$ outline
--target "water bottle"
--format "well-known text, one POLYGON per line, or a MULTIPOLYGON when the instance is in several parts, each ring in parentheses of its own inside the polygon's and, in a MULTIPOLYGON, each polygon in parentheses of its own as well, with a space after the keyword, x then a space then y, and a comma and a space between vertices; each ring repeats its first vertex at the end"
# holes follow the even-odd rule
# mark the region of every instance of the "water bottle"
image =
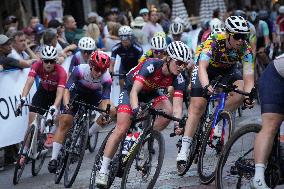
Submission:
POLYGON ((132 138, 132 133, 129 133, 126 137, 124 141, 123 146, 122 155, 126 156, 128 153, 133 143, 132 138))
POLYGON ((214 136, 219 137, 221 137, 222 133, 222 126, 219 122, 219 124, 215 125, 214 132, 214 136))

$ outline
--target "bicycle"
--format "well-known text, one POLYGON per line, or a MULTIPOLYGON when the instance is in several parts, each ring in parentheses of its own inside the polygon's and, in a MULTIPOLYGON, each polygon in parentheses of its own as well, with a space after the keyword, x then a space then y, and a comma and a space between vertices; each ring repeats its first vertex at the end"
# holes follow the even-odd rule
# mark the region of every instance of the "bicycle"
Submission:
MULTIPOLYGON (((44 109, 42 108, 29 105, 25 104, 27 105, 22 105, 25 106, 31 106, 44 111, 47 112, 43 115, 41 115, 37 113, 34 120, 28 128, 25 134, 24 140, 21 143, 17 161, 15 165, 13 180, 14 185, 18 184, 19 181, 24 170, 25 166, 30 160, 32 161, 32 165, 31 169, 32 173, 33 176, 37 176, 40 171, 45 160, 47 154, 49 150, 48 149, 44 147, 44 143, 47 138, 47 134, 48 134, 50 129, 47 128, 51 126, 54 124, 47 124, 47 115, 49 110, 44 109), (25 145, 29 146, 26 152, 24 152, 25 145), (20 162, 20 161, 23 156, 24 156, 24 162, 20 162)), ((21 109, 17 109, 16 114, 18 117, 21 113, 21 109)), ((52 115, 55 112, 51 112, 52 115)), ((51 122, 53 123, 52 119, 51 122)))
POLYGON ((68 132, 65 138, 62 149, 60 151, 58 157, 58 164, 57 169, 55 175, 55 184, 59 183, 64 173, 64 187, 71 187, 75 180, 79 171, 85 152, 87 146, 89 126, 90 120, 91 111, 94 110, 100 112, 106 113, 106 117, 108 117, 110 109, 110 103, 105 110, 101 109, 94 106, 77 101, 72 101, 71 107, 74 102, 80 105, 78 110, 75 116, 73 125, 68 132))
MULTIPOLYGON (((216 187, 219 189, 236 187, 237 188, 250 188, 250 180, 254 177, 255 169, 254 159, 253 155, 255 136, 261 129, 261 124, 248 124, 237 130, 231 138, 230 138, 221 154, 218 164, 216 172, 216 187)), ((280 138, 280 127, 276 136, 275 136, 272 149, 265 172, 265 178, 266 184, 271 188, 275 188, 278 184, 283 184, 284 178, 284 170, 283 153, 281 153, 280 138)))
MULTIPOLYGON (((184 119, 179 119, 166 114, 161 110, 157 110, 152 107, 152 101, 144 105, 140 105, 140 111, 137 117, 132 119, 132 122, 129 131, 130 132, 136 131, 137 128, 142 128, 137 142, 132 145, 127 155, 126 156, 122 155, 123 146, 124 140, 120 143, 119 149, 112 160, 109 167, 110 172, 107 186, 104 188, 110 188, 112 184, 116 177, 122 178, 122 180, 120 188, 126 189, 131 188, 135 188, 135 184, 140 185, 136 187, 143 188, 153 188, 159 175, 163 162, 165 150, 165 147, 163 135, 159 132, 153 129, 154 123, 157 116, 162 116, 168 119, 180 122, 180 124, 185 124, 184 119), (157 165, 155 170, 151 170, 153 163, 153 158, 157 157, 157 165), (141 182, 136 180, 141 177, 141 182), (137 171, 138 175, 133 173, 137 171), (154 175, 150 178, 151 173, 154 175), (149 181, 149 184, 144 182, 149 181), (143 182, 144 186, 141 186, 143 182)), ((99 150, 95 160, 90 179, 90 189, 99 188, 101 186, 96 186, 95 179, 96 175, 100 169, 101 165, 101 161, 106 143, 111 134, 113 130, 111 130, 103 142, 99 150)))
POLYGON ((216 80, 211 82, 211 86, 216 89, 218 89, 217 93, 210 96, 208 100, 207 107, 205 113, 201 119, 201 124, 193 138, 193 144, 191 147, 191 153, 185 165, 187 166, 181 167, 178 161, 177 166, 180 174, 185 174, 194 159, 198 164, 198 172, 200 180, 202 184, 209 184, 214 181, 215 177, 215 173, 216 165, 223 147, 226 142, 231 136, 234 130, 234 124, 231 113, 224 110, 226 100, 230 92, 235 92, 243 95, 252 97, 254 94, 254 89, 251 93, 247 93, 239 90, 236 88, 238 87, 231 84, 222 84, 222 77, 220 76, 216 78, 216 80), (211 160, 215 158, 217 159, 212 162, 211 160), (210 160, 210 163, 207 161, 210 160), (216 103, 218 104, 216 107, 216 103))

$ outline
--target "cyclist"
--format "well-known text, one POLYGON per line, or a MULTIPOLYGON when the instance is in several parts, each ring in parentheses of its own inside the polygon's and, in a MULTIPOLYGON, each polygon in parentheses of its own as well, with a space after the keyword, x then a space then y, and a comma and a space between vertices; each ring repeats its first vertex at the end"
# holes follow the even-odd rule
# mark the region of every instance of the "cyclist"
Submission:
MULTIPOLYGON (((69 78, 64 91, 63 101, 65 109, 64 113, 59 117, 59 126, 56 131, 54 138, 52 155, 51 160, 48 165, 48 169, 50 173, 55 173, 57 166, 57 158, 63 143, 66 134, 72 125, 74 116, 78 109, 78 105, 76 103, 70 104, 74 99, 77 101, 82 101, 85 103, 93 105, 105 109, 110 102, 110 96, 111 86, 112 82, 111 77, 107 69, 110 63, 110 58, 107 54, 102 51, 96 51, 91 54, 89 64, 80 64, 79 66, 75 67, 71 74, 70 78, 69 78)), ((100 116, 96 121, 98 125, 92 125, 97 127, 102 126, 106 123, 103 119, 103 116, 100 116)), ((115 111, 113 107, 110 113, 112 117, 115 115, 115 111)))
POLYGON ((212 32, 216 29, 219 28, 223 28, 223 23, 220 19, 216 18, 212 19, 209 23, 209 27, 203 34, 201 40, 201 42, 203 42, 210 36, 211 32, 212 32))
MULTIPOLYGON (((206 108, 207 99, 204 95, 203 91, 207 91, 211 94, 214 92, 212 86, 209 85, 210 81, 220 75, 224 76, 228 74, 232 74, 232 78, 230 78, 239 89, 248 92, 250 92, 254 85, 252 51, 246 40, 249 30, 246 20, 240 16, 231 16, 226 19, 225 24, 226 32, 212 35, 198 47, 195 59, 195 67, 192 73, 192 77, 191 84, 192 86, 190 95, 191 97, 190 105, 188 111, 188 117, 182 141, 182 147, 177 157, 177 161, 182 163, 186 161, 192 141, 192 138, 196 131, 200 119, 206 108), (237 69, 236 64, 239 60, 243 65, 243 78, 240 71, 237 69)), ((243 100, 243 96, 233 93, 233 96, 227 100, 225 109, 232 111, 238 108, 243 100)), ((179 134, 183 131, 177 128, 177 134, 179 134)), ((247 99, 243 102, 248 106, 249 103, 247 99)))
POLYGON ((256 30, 254 25, 249 21, 247 19, 247 14, 242 10, 237 10, 234 12, 234 16, 241 16, 245 19, 246 19, 248 23, 248 26, 250 31, 248 41, 252 49, 253 55, 254 60, 255 60, 256 54, 256 30))
MULTIPOLYGON (((17 107, 20 108, 26 102, 27 96, 34 82, 37 75, 41 80, 38 88, 32 99, 31 107, 30 105, 29 110, 29 118, 28 125, 30 125, 35 118, 37 112, 42 115, 46 112, 41 109, 48 109, 49 107, 49 112, 54 111, 53 117, 57 114, 62 98, 67 77, 67 75, 63 67, 56 63, 58 54, 56 49, 52 46, 44 46, 41 51, 41 60, 33 64, 30 71, 26 82, 22 92, 21 104, 17 107)), ((25 153, 29 147, 28 144, 25 144, 24 151, 23 153, 25 153)), ((25 156, 22 156, 20 163, 23 163, 25 156)))
MULTIPOLYGON (((133 39, 133 34, 132 29, 128 26, 121 26, 119 29, 118 33, 121 40, 121 42, 116 44, 112 49, 111 57, 110 72, 113 73, 115 60, 118 54, 121 58, 121 62, 119 70, 119 74, 125 74, 127 73, 138 64, 138 59, 142 56, 143 52, 143 50, 141 46, 136 43, 133 39)), ((124 85, 124 76, 119 76, 119 80, 120 88, 122 89, 124 85)))
POLYGON ((72 57, 69 69, 69 73, 71 73, 74 68, 74 66, 78 66, 80 64, 87 64, 90 58, 91 54, 96 48, 96 42, 90 37, 83 37, 79 40, 78 45, 78 46, 80 50, 73 55, 75 56, 72 57))
POLYGON ((254 149, 255 171, 255 175, 251 182, 251 188, 260 189, 269 189, 265 182, 264 174, 268 158, 271 152, 272 147, 274 139, 281 124, 284 119, 284 68, 283 66, 284 56, 282 55, 278 57, 273 61, 274 62, 269 64, 261 76, 258 82, 260 99, 261 103, 261 107, 262 127, 260 131, 257 135, 255 140, 254 149))
MULTIPOLYGON (((100 170, 96 177, 96 184, 106 186, 108 179, 108 166, 118 147, 121 140, 122 141, 128 130, 131 124, 131 117, 136 115, 139 110, 139 101, 147 102, 155 98, 153 107, 163 109, 168 114, 172 114, 176 117, 181 118, 182 114, 182 104, 184 84, 184 79, 180 73, 187 65, 191 58, 191 52, 188 46, 180 41, 170 43, 167 47, 167 55, 162 60, 153 58, 150 58, 145 61, 140 63, 127 74, 125 86, 120 95, 118 109, 117 120, 117 124, 110 137, 107 142, 102 161, 102 165, 100 170), (175 89, 173 101, 173 105, 170 102, 167 96, 158 92, 160 88, 166 88, 173 85, 175 89), (173 106, 174 110, 171 110, 173 106)), ((159 117, 156 121, 154 129, 161 131, 168 125, 169 120, 162 117, 159 117)))
POLYGON ((151 58, 157 58, 162 59, 166 54, 166 50, 167 46, 166 39, 164 37, 158 36, 156 36, 151 39, 151 49, 148 50, 139 60, 139 62, 144 62, 146 59, 151 58))
POLYGON ((184 27, 182 23, 178 22, 174 22, 170 25, 169 29, 169 33, 170 33, 169 37, 171 38, 171 41, 179 41, 186 42, 186 40, 187 36, 184 33, 184 27))

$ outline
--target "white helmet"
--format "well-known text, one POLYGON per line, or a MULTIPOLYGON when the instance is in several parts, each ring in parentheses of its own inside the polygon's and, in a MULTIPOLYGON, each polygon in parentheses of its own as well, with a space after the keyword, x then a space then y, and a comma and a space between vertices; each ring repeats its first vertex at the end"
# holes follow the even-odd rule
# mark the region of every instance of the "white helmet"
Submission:
POLYGON ((242 17, 240 16, 231 16, 227 18, 225 22, 225 26, 226 30, 229 30, 227 31, 233 33, 248 34, 250 32, 249 29, 247 21, 242 17))
POLYGON ((278 11, 280 14, 284 14, 284 6, 283 5, 279 7, 278 11))
POLYGON ((171 34, 177 35, 183 33, 183 29, 184 31, 183 26, 182 24, 178 22, 175 22, 171 24, 169 30, 171 34))
POLYGON ((56 48, 52 46, 47 46, 47 45, 43 47, 41 51, 41 58, 44 60, 49 60, 56 59, 58 54, 56 48))
POLYGON ((216 18, 215 18, 211 20, 209 24, 210 26, 211 31, 212 31, 217 28, 222 28, 223 27, 223 23, 220 19, 216 18))
POLYGON ((96 45, 95 40, 90 37, 83 37, 79 40, 78 45, 79 49, 84 50, 94 50, 96 49, 96 45))
POLYGON ((222 33, 225 32, 225 28, 215 28, 211 33, 211 35, 218 33, 222 33))
POLYGON ((118 31, 118 35, 121 36, 126 35, 131 36, 133 32, 132 33, 132 29, 128 26, 121 26, 118 31))
POLYGON ((156 36, 152 38, 151 41, 151 48, 157 50, 161 50, 166 49, 167 45, 166 43, 166 39, 160 36, 156 36))
POLYGON ((192 54, 190 49, 186 44, 181 41, 173 41, 175 42, 171 42, 167 47, 167 52, 169 56, 173 59, 179 60, 184 62, 188 64, 192 57, 192 54))

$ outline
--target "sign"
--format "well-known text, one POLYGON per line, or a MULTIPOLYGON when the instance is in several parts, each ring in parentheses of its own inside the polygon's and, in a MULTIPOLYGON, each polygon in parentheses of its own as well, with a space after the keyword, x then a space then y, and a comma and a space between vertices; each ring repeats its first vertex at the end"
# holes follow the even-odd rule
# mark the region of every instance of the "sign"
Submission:
MULTIPOLYGON (((22 116, 15 117, 15 112, 20 99, 20 95, 24 86, 30 69, 29 69, 0 72, 0 86, 1 90, 0 97, 0 148, 3 147, 21 142, 23 140, 24 136, 28 123, 28 107, 23 107, 22 116)), ((27 103, 31 102, 32 97, 36 90, 36 85, 34 84, 31 89, 28 97, 27 98, 27 103)))

